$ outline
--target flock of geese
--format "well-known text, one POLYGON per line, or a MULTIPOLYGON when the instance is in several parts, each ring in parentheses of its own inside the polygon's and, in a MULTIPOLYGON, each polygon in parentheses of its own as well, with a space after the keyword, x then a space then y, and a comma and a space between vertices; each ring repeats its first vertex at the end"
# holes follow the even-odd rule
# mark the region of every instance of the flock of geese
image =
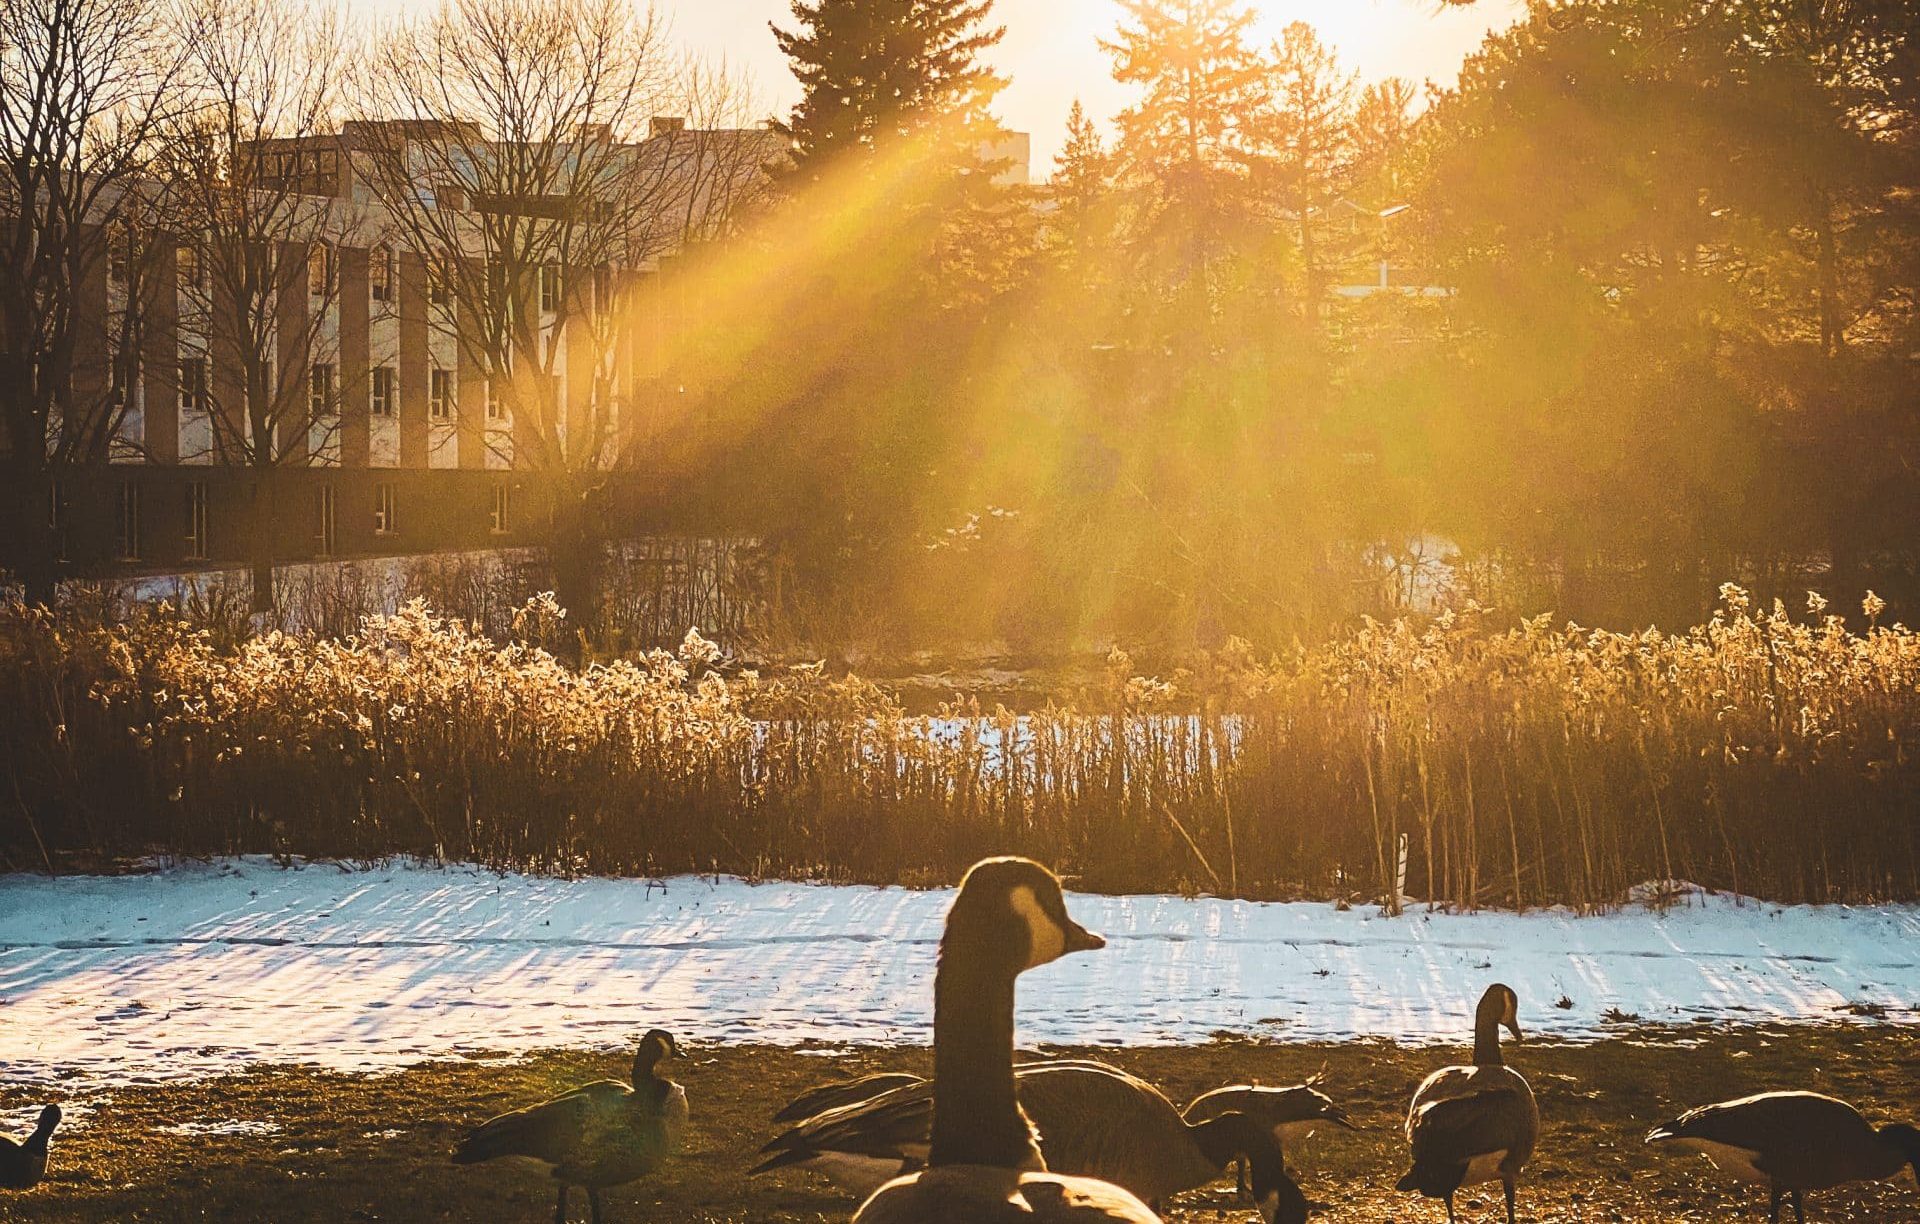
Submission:
MULTIPOLYGON (((1014 1003, 1018 975, 1071 953, 1104 948, 1104 940, 1069 917, 1058 878, 1031 859, 986 859, 970 869, 947 916, 935 977, 934 1077, 889 1073, 813 1088, 777 1112, 774 1121, 793 1124, 764 1147, 756 1173, 787 1167, 814 1168, 862 1199, 853 1224, 1155 1224, 1161 1199, 1212 1181, 1233 1163, 1266 1224, 1305 1224, 1310 1206, 1286 1170, 1283 1151, 1318 1127, 1354 1125, 1313 1083, 1286 1088, 1231 1086, 1203 1094, 1182 1110, 1154 1086, 1117 1068, 1085 1059, 1014 1064, 1014 1003)), ((570 1187, 585 1188, 594 1224, 602 1219, 601 1191, 645 1177, 678 1151, 689 1121, 687 1094, 659 1071, 679 1051, 671 1034, 654 1029, 641 1040, 628 1083, 603 1080, 487 1121, 461 1141, 452 1158, 460 1165, 514 1156, 543 1164, 558 1186, 555 1224, 566 1222, 570 1187)), ((1771 1221, 1788 1201, 1803 1222, 1802 1192, 1920 1171, 1920 1130, 1904 1125, 1871 1126, 1852 1106, 1831 1097, 1798 1091, 1769 1093, 1697 1108, 1649 1132, 1647 1142, 1700 1153, 1735 1178, 1771 1187, 1771 1221)), ((1444 1201, 1451 1222, 1458 1190, 1498 1180, 1509 1224, 1516 1222, 1517 1183, 1540 1137, 1540 1115, 1531 1087, 1501 1056, 1500 1028, 1520 1039, 1518 997, 1497 983, 1479 1000, 1471 1064, 1436 1070, 1416 1090, 1405 1123, 1412 1164, 1396 1188, 1444 1201)), ((0 1139, 0 1188, 25 1189, 42 1178, 59 1108, 50 1104, 25 1142, 0 1139)))

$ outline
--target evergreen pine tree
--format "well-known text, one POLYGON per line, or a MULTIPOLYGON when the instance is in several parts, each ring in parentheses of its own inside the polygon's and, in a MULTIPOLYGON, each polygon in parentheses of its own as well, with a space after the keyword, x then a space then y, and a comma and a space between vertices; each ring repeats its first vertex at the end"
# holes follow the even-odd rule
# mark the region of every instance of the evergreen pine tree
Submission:
POLYGON ((1117 157, 1140 198, 1133 209, 1140 265, 1184 306, 1175 328, 1195 340, 1214 312, 1213 274, 1246 210, 1245 130, 1264 99, 1265 68, 1244 39, 1254 14, 1235 0, 1120 0, 1129 17, 1114 40, 1101 43, 1114 61, 1113 78, 1141 90, 1140 100, 1118 116, 1117 157))
POLYGON ((802 98, 780 129, 791 139, 795 168, 804 179, 817 179, 823 166, 842 155, 875 152, 892 138, 951 133, 954 152, 977 162, 1000 133, 987 108, 1004 84, 979 58, 1000 41, 1005 29, 987 25, 992 0, 792 0, 793 30, 772 29, 802 88, 802 98))
POLYGON ((1048 249, 1055 265, 1074 285, 1093 290, 1106 281, 1118 224, 1113 160, 1096 128, 1076 98, 1066 120, 1066 140, 1056 159, 1054 173, 1046 195, 1052 207, 1046 223, 1048 249))
POLYGON ((1305 22, 1291 22, 1273 48, 1268 101, 1249 128, 1257 176, 1273 207, 1292 231, 1303 276, 1300 294, 1310 313, 1318 314, 1336 269, 1352 257, 1358 241, 1370 238, 1369 226, 1356 226, 1351 202, 1341 205, 1353 169, 1355 76, 1341 68, 1335 54, 1305 22))

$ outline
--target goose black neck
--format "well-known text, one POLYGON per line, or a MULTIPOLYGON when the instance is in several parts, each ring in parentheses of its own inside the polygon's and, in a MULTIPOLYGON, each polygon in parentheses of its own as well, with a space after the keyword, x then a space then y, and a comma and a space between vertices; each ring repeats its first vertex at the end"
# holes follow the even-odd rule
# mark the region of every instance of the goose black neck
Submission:
POLYGON ((34 1130, 22 1146, 25 1151, 36 1154, 44 1154, 48 1147, 51 1136, 58 1122, 57 1118, 43 1116, 34 1130))
POLYGON ((935 1066, 930 1165, 981 1165, 1015 1169, 1029 1166, 1034 1152, 1031 1128, 1017 1105, 1013 1072, 1014 968, 996 964, 948 941, 943 943, 935 982, 935 1066))
POLYGON ((1251 1160, 1255 1154, 1247 1132, 1252 1125, 1242 1113, 1225 1113, 1189 1127, 1189 1134, 1208 1165, 1216 1170, 1223 1170, 1229 1162, 1244 1155, 1251 1160))
POLYGON ((1877 1135, 1892 1146, 1902 1159, 1914 1169, 1916 1178, 1920 1178, 1920 1130, 1908 1124, 1891 1124, 1878 1128, 1877 1135))
POLYGON ((1473 1057, 1473 1063, 1477 1066, 1501 1066, 1505 1063, 1500 1048, 1499 1033, 1500 1021, 1498 1015, 1490 1011, 1484 1011, 1477 1017, 1473 1057))

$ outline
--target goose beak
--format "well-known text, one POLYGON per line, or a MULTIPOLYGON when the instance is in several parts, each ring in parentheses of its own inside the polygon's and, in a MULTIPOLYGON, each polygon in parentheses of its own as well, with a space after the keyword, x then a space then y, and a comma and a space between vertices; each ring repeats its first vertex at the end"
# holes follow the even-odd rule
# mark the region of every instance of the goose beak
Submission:
POLYGON ((1524 1038, 1521 1030, 1516 1020, 1509 1020, 1505 1024, 1515 1043, 1524 1043, 1524 1038))
POLYGON ((1096 950, 1106 947, 1106 940, 1101 936, 1088 930, 1076 923, 1069 920, 1066 925, 1065 953, 1096 950))

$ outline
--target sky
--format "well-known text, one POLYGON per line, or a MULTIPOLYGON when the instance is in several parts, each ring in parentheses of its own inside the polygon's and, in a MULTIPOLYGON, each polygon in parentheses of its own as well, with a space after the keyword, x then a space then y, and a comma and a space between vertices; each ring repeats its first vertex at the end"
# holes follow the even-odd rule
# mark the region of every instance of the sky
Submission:
MULTIPOLYGON (((1045 178, 1061 141, 1066 112, 1077 96, 1093 118, 1104 121, 1130 102, 1129 91, 1110 79, 1110 61, 1097 44, 1117 29, 1123 12, 1116 0, 997 0, 993 15, 1007 30, 993 57, 994 66, 1011 81, 998 103, 999 118, 1007 127, 1033 135, 1034 178, 1045 178)), ((1523 11, 1523 0, 1482 0, 1463 8, 1444 8, 1439 0, 1249 0, 1258 15, 1254 34, 1260 45, 1272 41, 1288 23, 1301 19, 1316 27, 1323 40, 1337 48, 1344 63, 1368 81, 1392 75, 1451 83, 1464 56, 1492 29, 1506 28, 1523 11)), ((796 100, 797 88, 767 26, 770 20, 792 25, 789 0, 654 0, 656 10, 670 22, 677 43, 704 57, 721 58, 750 75, 768 112, 782 112, 796 100)), ((382 16, 413 7, 409 0, 350 0, 353 7, 382 16)))

